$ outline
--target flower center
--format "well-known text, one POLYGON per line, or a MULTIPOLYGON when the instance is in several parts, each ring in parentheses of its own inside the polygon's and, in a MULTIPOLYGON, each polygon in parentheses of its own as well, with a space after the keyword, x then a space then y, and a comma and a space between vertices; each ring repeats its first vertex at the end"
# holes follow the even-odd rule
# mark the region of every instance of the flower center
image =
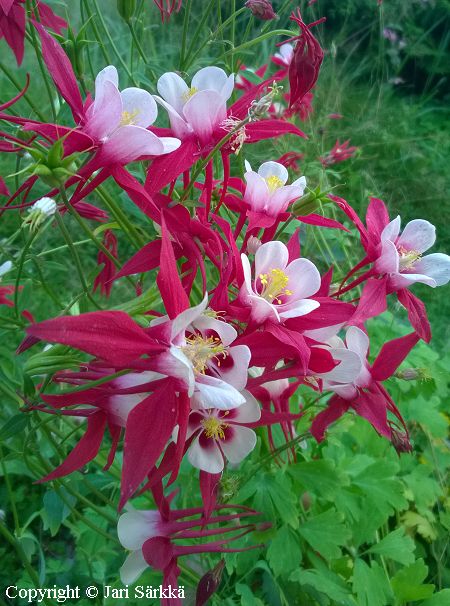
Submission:
POLYGON ((216 417, 211 416, 202 420, 201 423, 205 434, 207 438, 219 439, 224 440, 225 436, 224 429, 229 426, 216 417))
POLYGON ((183 93, 182 97, 185 102, 187 102, 194 94, 198 92, 198 89, 195 87, 190 87, 188 90, 183 93))
POLYGON ((413 250, 407 250, 400 246, 398 250, 400 256, 399 263, 399 267, 400 271, 402 270, 409 269, 413 268, 414 265, 422 256, 420 252, 413 250))
POLYGON ((260 296, 270 302, 274 301, 280 305, 282 302, 279 297, 283 295, 288 297, 294 293, 290 290, 286 289, 289 281, 289 278, 284 271, 278 268, 273 268, 268 273, 258 275, 262 286, 260 296))
POLYGON ((122 113, 120 122, 120 126, 131 125, 135 124, 135 120, 140 113, 140 109, 135 109, 131 112, 124 110, 122 113))
MULTIPOLYGON (((196 334, 186 338, 186 344, 181 347, 182 351, 191 362, 195 372, 204 374, 207 368, 207 364, 212 358, 216 358, 220 355, 224 356, 229 355, 220 339, 216 337, 212 337, 204 338, 202 335, 196 334)), ((220 365, 220 361, 218 359, 218 365, 220 365)))
POLYGON ((271 175, 271 176, 265 178, 270 194, 274 192, 278 189, 283 186, 283 182, 279 177, 275 175, 271 175))

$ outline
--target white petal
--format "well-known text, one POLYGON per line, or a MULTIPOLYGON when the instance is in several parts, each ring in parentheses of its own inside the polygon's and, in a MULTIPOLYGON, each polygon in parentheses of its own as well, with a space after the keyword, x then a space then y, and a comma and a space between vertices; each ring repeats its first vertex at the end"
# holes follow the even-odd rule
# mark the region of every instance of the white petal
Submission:
POLYGON ((422 253, 432 247, 436 239, 436 230, 434 225, 425 220, 416 219, 409 222, 405 227, 397 242, 397 246, 402 246, 408 251, 415 251, 422 253))
POLYGON ((162 142, 164 150, 163 151, 164 154, 170 153, 174 151, 179 148, 181 144, 181 140, 177 138, 171 137, 159 137, 159 140, 162 142))
POLYGON ((171 341, 173 341, 181 334, 184 338, 184 334, 189 325, 193 324, 196 320, 200 318, 208 305, 208 294, 206 293, 201 303, 193 307, 187 309, 180 313, 177 317, 172 320, 171 329, 171 341))
POLYGON ((102 84, 101 89, 101 93, 89 108, 87 114, 88 118, 83 130, 94 139, 104 139, 113 132, 119 126, 122 115, 122 101, 120 93, 115 85, 110 80, 105 80, 102 84))
POLYGON ((267 273, 272 269, 279 269, 284 270, 288 264, 289 256, 288 249, 282 242, 276 241, 272 241, 263 244, 258 250, 255 255, 255 276, 267 273))
POLYGON ((391 274, 390 277, 389 283, 392 288, 396 290, 403 288, 407 288, 413 284, 417 282, 426 284, 434 289, 437 286, 436 281, 432 278, 423 274, 409 273, 399 273, 397 274, 391 274))
POLYGON ((183 114, 186 120, 203 143, 208 142, 213 132, 226 117, 226 106, 219 93, 209 90, 201 90, 190 98, 185 105, 183 109, 183 114))
POLYGON ((302 196, 307 183, 306 178, 304 175, 296 180, 291 184, 292 186, 301 187, 302 189, 302 196))
POLYGON ((174 72, 167 72, 160 77, 157 84, 157 89, 159 93, 168 104, 173 107, 178 114, 181 114, 183 106, 184 106, 189 88, 184 80, 179 75, 174 72))
POLYGON ((381 233, 381 241, 383 242, 390 239, 391 242, 395 242, 397 238, 400 231, 401 221, 400 216, 398 216, 388 224, 381 233))
POLYGON ((11 270, 12 266, 12 262, 11 261, 7 261, 1 265, 0 268, 0 277, 11 270))
POLYGON ((248 367, 251 357, 250 349, 244 345, 237 345, 239 346, 230 347, 228 353, 234 362, 232 366, 216 367, 222 379, 231 385, 239 391, 242 391, 246 386, 248 378, 248 367))
POLYGON ((214 439, 209 438, 211 444, 208 449, 204 449, 199 442, 199 436, 192 443, 187 453, 187 457, 192 466, 212 474, 220 473, 224 467, 224 462, 223 457, 214 439))
POLYGON ((102 158, 112 163, 119 163, 124 164, 135 161, 142 156, 156 156, 164 154, 164 147, 161 141, 155 134, 148 130, 139 126, 127 125, 117 128, 111 135, 102 147, 101 152, 102 158))
POLYGON ((304 331, 304 335, 316 341, 323 343, 328 343, 330 339, 331 339, 337 335, 342 327, 343 327, 344 323, 339 324, 335 325, 318 329, 304 331))
POLYGON ((364 367, 366 361, 369 349, 369 338, 365 332, 360 329, 353 326, 349 327, 346 333, 346 344, 348 349, 358 354, 363 363, 364 367))
POLYGON ((279 306, 279 315, 281 319, 287 319, 301 316, 306 315, 316 309, 320 306, 320 302, 310 299, 304 299, 295 302, 291 305, 287 306, 279 306))
POLYGON ((252 309, 251 316, 256 323, 261 324, 270 318, 275 321, 280 322, 280 315, 277 310, 276 307, 261 297, 257 296, 250 296, 249 298, 251 305, 252 309))
POLYGON ((222 99, 226 102, 231 95, 234 84, 234 77, 232 74, 229 78, 222 69, 214 66, 209 66, 199 70, 192 79, 191 86, 199 91, 215 91, 220 94, 222 99))
POLYGON ((160 514, 156 511, 149 510, 145 511, 139 510, 131 510, 123 514, 119 517, 117 529, 118 537, 120 542, 126 549, 135 550, 140 549, 146 540, 155 536, 161 533, 160 524, 161 526, 161 519, 160 514))
POLYGON ((435 280, 437 286, 446 285, 450 280, 450 256, 442 253, 434 253, 424 257, 414 265, 414 270, 419 272, 435 280))
POLYGON ((279 178, 284 186, 288 179, 288 172, 285 166, 279 163, 273 161, 269 161, 264 163, 260 166, 258 170, 258 174, 265 179, 267 179, 274 176, 279 178))
POLYGON ((124 563, 120 569, 120 578, 123 585, 130 585, 134 583, 141 575, 148 566, 147 562, 145 561, 141 548, 129 554, 124 563))
POLYGON ((222 379, 205 375, 199 375, 196 380, 195 385, 195 403, 199 406, 205 409, 215 408, 221 410, 230 410, 240 406, 245 402, 245 397, 239 391, 222 379))
POLYGON ((245 398, 245 403, 238 408, 234 410, 233 414, 232 421, 238 423, 248 423, 255 422, 259 420, 261 416, 261 411, 260 406, 258 402, 252 394, 246 390, 242 390, 242 394, 245 398))
POLYGON ((241 258, 244 276, 244 282, 243 287, 245 286, 246 289, 248 293, 252 293, 253 292, 252 288, 251 269, 250 263, 248 258, 245 254, 241 253, 241 258))
POLYGON ((171 346, 169 351, 160 354, 155 362, 156 369, 166 375, 182 380, 188 390, 189 397, 193 395, 195 383, 195 378, 192 364, 188 358, 184 354, 179 347, 171 346))
POLYGON ((303 258, 293 260, 284 270, 289 279, 287 286, 287 289, 294 293, 288 297, 286 301, 301 299, 309 297, 316 293, 320 289, 321 279, 320 274, 315 265, 310 260, 303 258))
POLYGON ((383 274, 397 273, 399 270, 399 261, 400 259, 398 251, 393 241, 389 240, 382 241, 382 246, 380 256, 375 260, 374 268, 378 273, 383 274))
POLYGON ((250 163, 249 164, 248 160, 245 160, 244 162, 245 168, 247 172, 251 172, 252 170, 250 163))
POLYGON ((291 185, 287 185, 279 188, 271 195, 268 205, 268 211, 275 216, 282 212, 285 212, 290 203, 301 197, 303 194, 303 188, 291 185))
POLYGON ((107 82, 111 83, 118 90, 118 74, 117 69, 111 65, 106 67, 97 74, 95 81, 95 96, 94 105, 99 104, 97 105, 101 106, 109 94, 109 87, 105 88, 105 83, 107 82))
MULTIPOLYGON (((158 111, 156 103, 151 94, 144 90, 134 87, 130 87, 120 92, 123 106, 122 111, 128 113, 132 122, 129 123, 146 128, 152 124, 156 120, 158 111)), ((127 117, 122 114, 122 118, 124 119, 127 117)))
POLYGON ((231 343, 237 338, 237 331, 229 323, 207 315, 203 314, 193 322, 193 327, 203 333, 209 330, 215 331, 219 336, 223 345, 227 347, 231 343))
POLYGON ((362 367, 362 361, 360 357, 357 353, 344 348, 345 349, 331 349, 330 353, 333 357, 333 359, 340 362, 337 366, 327 373, 324 373, 317 375, 328 381, 340 383, 344 384, 349 383, 354 383, 361 371, 362 367))
POLYGON ((193 132, 191 127, 187 123, 184 118, 169 104, 165 100, 158 96, 154 95, 154 99, 163 107, 165 108, 168 113, 171 128, 174 134, 178 137, 182 139, 188 136, 193 132))
POLYGON ((336 384, 336 385, 327 386, 326 387, 324 383, 324 392, 329 390, 333 391, 342 398, 346 400, 351 400, 356 397, 358 392, 355 386, 350 384, 346 385, 340 385, 336 384))
POLYGON ((242 461, 255 447, 257 441, 255 432, 250 428, 233 425, 232 429, 233 433, 232 437, 219 443, 225 456, 232 464, 236 464, 242 461))

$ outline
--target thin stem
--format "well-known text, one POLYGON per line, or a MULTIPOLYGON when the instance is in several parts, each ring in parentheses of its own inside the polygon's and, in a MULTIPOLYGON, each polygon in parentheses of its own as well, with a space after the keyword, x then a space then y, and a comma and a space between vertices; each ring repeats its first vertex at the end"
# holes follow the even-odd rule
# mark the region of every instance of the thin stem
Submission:
POLYGON ((14 494, 4 460, 1 445, 0 446, 0 463, 2 470, 9 499, 13 516, 15 530, 16 536, 20 536, 21 532, 20 524, 16 504, 14 494))
MULTIPOLYGON (((47 121, 45 116, 38 108, 26 92, 22 97, 27 103, 41 121, 45 122, 47 121)), ((23 88, 17 81, 6 66, 0 61, 0 68, 11 83, 15 86, 18 91, 21 91, 23 88)))
POLYGON ((184 18, 182 36, 181 46, 180 51, 179 70, 182 71, 184 66, 186 49, 187 37, 188 28, 190 16, 192 0, 187 0, 184 13, 184 18))

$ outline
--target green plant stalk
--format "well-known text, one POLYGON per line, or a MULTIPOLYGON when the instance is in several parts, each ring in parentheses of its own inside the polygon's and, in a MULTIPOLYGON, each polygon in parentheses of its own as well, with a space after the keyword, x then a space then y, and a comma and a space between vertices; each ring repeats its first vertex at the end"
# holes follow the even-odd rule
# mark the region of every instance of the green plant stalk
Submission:
POLYGON ((179 69, 181 72, 184 66, 185 58, 186 47, 188 27, 189 23, 191 8, 192 0, 186 0, 186 5, 184 11, 184 17, 182 34, 182 38, 180 52, 179 69))
POLYGON ((258 43, 275 36, 279 36, 283 35, 291 37, 295 36, 295 33, 289 30, 281 29, 279 30, 274 30, 261 35, 253 39, 225 52, 224 54, 219 57, 219 59, 223 59, 229 55, 251 47, 258 43))
MULTIPOLYGON (((95 21, 94 16, 89 6, 88 0, 81 0, 81 14, 83 14, 83 7, 85 8, 88 15, 89 20, 89 24, 91 25, 96 39, 99 44, 99 47, 105 61, 109 66, 113 63, 106 48, 106 45, 104 45, 95 21)), ((93 79, 95 71, 93 71, 89 53, 88 54, 88 58, 91 68, 93 79)), ((84 17, 83 20, 84 23, 84 17)))
POLYGON ((108 192, 100 185, 96 190, 96 192, 99 197, 105 204, 111 212, 117 222, 133 244, 138 248, 143 247, 146 243, 141 236, 136 228, 121 208, 108 192))
MULTIPOLYGON (((41 121, 46 122, 47 120, 45 116, 36 106, 32 100, 29 96, 27 92, 22 97, 27 103, 41 121)), ((8 79, 16 88, 19 91, 23 90, 23 89, 14 77, 6 66, 0 61, 0 68, 8 79)))
MULTIPOLYGON (((42 586, 37 575, 35 571, 32 567, 28 560, 26 555, 20 543, 7 529, 1 521, 0 524, 0 533, 4 538, 13 548, 16 552, 25 569, 30 577, 36 589, 42 586)), ((50 606, 45 598, 42 598, 42 603, 45 606, 50 606)))
POLYGON ((70 235, 66 227, 63 219, 57 211, 55 216, 59 227, 64 238, 67 244, 74 262, 85 295, 98 310, 102 309, 100 305, 96 302, 92 295, 91 295, 89 287, 84 276, 83 269, 78 253, 76 249, 73 245, 70 235))
POLYGON ((16 536, 19 537, 21 533, 21 529, 17 509, 14 494, 12 487, 6 467, 3 456, 3 451, 0 444, 0 463, 2 470, 5 482, 7 492, 10 503, 13 516, 15 531, 16 536))
POLYGON ((139 54, 143 60, 153 79, 156 80, 156 75, 152 68, 149 65, 147 57, 140 43, 139 39, 137 35, 132 21, 127 22, 133 41, 137 49, 139 54))
MULTIPOLYGON (((189 60, 191 55, 194 49, 195 44, 209 15, 216 0, 210 0, 207 7, 204 8, 202 17, 193 35, 192 41, 189 46, 185 60, 182 67, 182 71, 186 71, 191 64, 193 62, 189 60)), ((200 47, 202 50, 207 43, 203 43, 200 47)))
POLYGON ((14 298, 14 306, 16 317, 19 318, 20 314, 18 303, 20 288, 20 281, 26 254, 30 248, 39 231, 39 230, 31 233, 22 250, 17 270, 17 274, 15 283, 14 298))

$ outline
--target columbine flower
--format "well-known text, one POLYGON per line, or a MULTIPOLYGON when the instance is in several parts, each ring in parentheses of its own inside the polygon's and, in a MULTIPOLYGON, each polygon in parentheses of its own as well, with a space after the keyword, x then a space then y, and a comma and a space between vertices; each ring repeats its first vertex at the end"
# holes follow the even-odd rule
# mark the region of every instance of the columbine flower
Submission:
POLYGON ((272 20, 278 17, 276 13, 275 13, 271 4, 268 0, 247 0, 244 6, 251 11, 254 16, 262 20, 272 20))
POLYGON ((258 421, 261 415, 260 408, 254 397, 248 392, 244 392, 245 402, 240 406, 231 410, 207 409, 198 409, 190 412, 187 438, 195 436, 187 454, 189 462, 195 467, 212 474, 220 473, 224 467, 225 458, 234 465, 240 462, 254 449, 256 442, 256 433, 244 424, 258 421))
POLYGON ((51 217, 55 214, 57 209, 57 205, 55 201, 51 198, 47 197, 43 197, 35 202, 30 208, 26 217, 23 223, 29 224, 31 230, 33 230, 40 226, 46 219, 51 217))
POLYGON ((236 330, 230 325, 216 318, 214 314, 207 311, 207 294, 199 305, 184 311, 171 321, 161 318, 153 321, 152 326, 167 324, 170 329, 170 349, 160 357, 153 370, 182 380, 196 406, 227 410, 242 405, 246 398, 241 393, 247 382, 247 371, 251 355, 248 347, 244 345, 230 346, 237 336, 236 330))
POLYGON ((253 171, 249 163, 245 160, 245 166, 247 171, 244 176, 247 184, 244 196, 244 200, 248 203, 251 211, 264 214, 274 218, 286 210, 289 204, 302 196, 306 185, 306 178, 303 176, 296 180, 290 185, 286 185, 288 178, 288 172, 285 166, 279 163, 271 161, 263 163, 259 168, 257 172, 253 171))
POLYGON ((199 70, 192 79, 190 88, 186 83, 176 72, 167 72, 160 77, 157 84, 157 88, 160 96, 155 96, 156 100, 167 110, 172 130, 177 137, 183 139, 193 134, 197 135, 202 143, 206 143, 214 131, 227 117, 226 103, 233 91, 234 85, 234 75, 227 76, 223 70, 217 67, 211 66, 199 70))
POLYGON ((323 166, 327 166, 338 163, 344 161, 349 158, 354 156, 358 148, 354 146, 349 146, 350 140, 347 140, 341 144, 338 139, 332 149, 324 156, 320 158, 320 160, 323 166))
POLYGON ((240 295, 243 302, 252 307, 252 319, 260 324, 269 319, 279 321, 308 314, 319 306, 319 302, 307 298, 318 292, 321 280, 318 270, 312 262, 306 259, 295 259, 289 263, 289 253, 287 248, 283 243, 276 241, 264 243, 255 254, 255 277, 253 281, 250 263, 246 255, 241 254, 244 274, 244 283, 241 288, 240 295))
POLYGON ((293 45, 289 43, 285 43, 280 46, 279 52, 274 54, 273 57, 274 62, 285 66, 289 66, 292 60, 294 53, 294 49, 293 45))
POLYGON ((434 288, 448 283, 450 279, 450 256, 440 253, 434 253, 426 256, 422 256, 424 252, 434 245, 436 237, 434 225, 425 220, 417 219, 409 222, 400 235, 401 218, 398 216, 388 224, 381 233, 381 252, 374 265, 375 271, 381 274, 388 274, 390 287, 395 290, 407 287, 415 282, 421 282, 434 288))
POLYGON ((100 152, 102 159, 122 163, 132 162, 142 156, 152 156, 166 154, 178 148, 180 144, 180 140, 169 137, 158 137, 146 128, 156 120, 157 114, 157 106, 152 96, 146 91, 133 87, 118 91, 118 74, 115 66, 107 66, 97 76, 95 82, 95 99, 87 110, 84 131, 93 138, 103 143, 100 152))

